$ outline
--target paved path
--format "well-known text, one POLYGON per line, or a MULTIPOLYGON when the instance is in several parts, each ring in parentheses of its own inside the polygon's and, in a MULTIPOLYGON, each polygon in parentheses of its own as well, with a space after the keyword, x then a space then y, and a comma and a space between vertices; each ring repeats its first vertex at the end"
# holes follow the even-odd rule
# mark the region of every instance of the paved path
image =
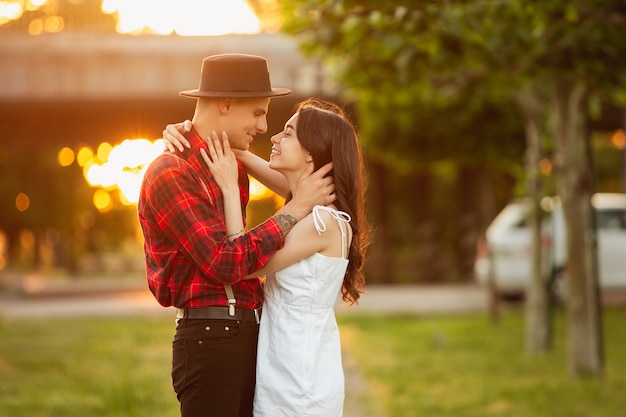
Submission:
MULTIPOLYGON (((90 315, 95 316, 153 315, 173 316, 172 309, 160 307, 142 283, 130 282, 123 283, 106 281, 92 282, 85 280, 54 284, 46 283, 36 279, 22 283, 18 289, 14 289, 12 296, 0 296, 0 316, 8 323, 17 318, 25 318, 32 319, 90 315)), ((376 314, 411 313, 418 314, 446 314, 485 310, 486 300, 484 292, 477 287, 471 285, 455 286, 434 286, 396 285, 394 286, 368 286, 368 293, 363 295, 358 307, 347 307, 339 302, 336 308, 337 314, 371 313, 376 314)), ((349 351, 344 350, 343 355, 344 369, 346 381, 346 393, 344 417, 385 417, 380 407, 373 403, 374 411, 366 409, 364 399, 369 398, 367 385, 349 351)))
POLYGON ((348 307, 342 304, 337 305, 336 310, 338 314, 363 313, 390 314, 410 313, 415 314, 455 314, 473 311, 484 311, 487 305, 486 292, 476 285, 465 284, 463 285, 434 285, 430 286, 414 285, 367 286, 367 293, 362 295, 358 307, 348 307))
MULTIPOLYGON (((81 314, 114 316, 132 314, 156 314, 173 315, 172 310, 159 306, 147 289, 143 288, 143 284, 100 282, 90 283, 82 281, 77 281, 63 284, 49 285, 31 283, 12 296, 4 296, 0 298, 0 315, 6 318, 17 317, 48 317, 81 314)), ((362 296, 358 306, 349 307, 338 301, 336 309, 337 314, 367 313, 384 314, 406 313, 421 314, 451 314, 484 310, 487 302, 484 291, 473 285, 428 286, 406 285, 367 286, 368 293, 362 296)))

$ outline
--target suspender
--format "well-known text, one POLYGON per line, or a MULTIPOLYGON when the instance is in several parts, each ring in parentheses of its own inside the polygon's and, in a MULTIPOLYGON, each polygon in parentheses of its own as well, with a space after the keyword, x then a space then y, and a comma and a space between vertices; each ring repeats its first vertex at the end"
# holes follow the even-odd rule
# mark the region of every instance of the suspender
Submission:
POLYGON ((235 313, 235 307, 236 301, 232 287, 230 284, 224 284, 224 286, 228 299, 229 315, 234 317, 235 313))

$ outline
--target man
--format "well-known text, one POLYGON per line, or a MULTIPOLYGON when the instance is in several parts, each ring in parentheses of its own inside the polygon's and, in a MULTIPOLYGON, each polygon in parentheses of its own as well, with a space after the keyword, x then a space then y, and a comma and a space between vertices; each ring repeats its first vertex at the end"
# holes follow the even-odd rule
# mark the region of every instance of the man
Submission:
MULTIPOLYGON (((242 280, 264 266, 270 256, 283 246, 285 237, 297 221, 303 218, 318 204, 328 204, 334 200, 332 180, 324 177, 332 167, 326 166, 314 173, 309 172, 302 177, 292 199, 270 219, 246 233, 240 232, 233 241, 226 233, 222 193, 203 161, 200 152, 212 132, 226 132, 232 148, 247 150, 255 135, 267 131, 267 114, 270 98, 291 93, 288 89, 271 87, 266 60, 258 56, 235 54, 209 56, 203 60, 199 89, 183 91, 179 94, 197 99, 191 130, 184 135, 191 146, 180 154, 164 153, 147 168, 142 185, 138 207, 139 220, 143 231, 148 285, 160 305, 177 307, 177 324, 173 347, 172 375, 173 385, 181 405, 181 416, 251 417, 255 378, 256 347, 263 294, 260 279, 242 280)), ((243 213, 249 197, 247 174, 240 165, 239 183, 243 213)))

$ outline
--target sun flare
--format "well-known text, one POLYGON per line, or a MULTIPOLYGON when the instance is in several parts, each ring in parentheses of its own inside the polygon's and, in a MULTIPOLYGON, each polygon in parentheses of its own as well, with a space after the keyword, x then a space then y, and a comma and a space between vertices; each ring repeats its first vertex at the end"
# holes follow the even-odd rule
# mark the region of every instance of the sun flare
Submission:
POLYGON ((153 33, 164 35, 175 33, 184 36, 194 36, 221 35, 229 33, 258 33, 261 28, 260 22, 244 0, 164 0, 160 1, 148 0, 103 0, 102 5, 103 12, 117 15, 118 20, 117 31, 124 34, 153 33))
MULTIPOLYGON (((241 34, 258 34, 262 29, 261 23, 245 0, 101 0, 101 12, 115 16, 117 23, 117 32, 124 34, 145 34, 166 35, 175 34, 183 36, 210 36, 234 33, 241 34)), ((26 12, 36 12, 38 17, 31 19, 29 26, 29 35, 38 35, 44 32, 58 33, 64 29, 66 16, 62 13, 62 1, 67 1, 80 6, 84 0, 0 0, 0 26, 23 17, 26 12)))
MULTIPOLYGON (((76 151, 66 147, 60 149, 57 155, 57 162, 59 166, 66 167, 76 163, 82 168, 84 177, 88 184, 95 189, 93 200, 97 209, 103 212, 109 211, 112 207, 113 201, 110 194, 116 194, 119 202, 125 206, 137 205, 141 184, 145 171, 150 163, 164 151, 163 139, 151 140, 141 139, 127 139, 116 145, 112 145, 106 142, 101 143, 95 150, 85 145, 76 151)), ((250 189, 250 200, 256 200, 272 197, 272 192, 259 182, 251 178, 250 189)))

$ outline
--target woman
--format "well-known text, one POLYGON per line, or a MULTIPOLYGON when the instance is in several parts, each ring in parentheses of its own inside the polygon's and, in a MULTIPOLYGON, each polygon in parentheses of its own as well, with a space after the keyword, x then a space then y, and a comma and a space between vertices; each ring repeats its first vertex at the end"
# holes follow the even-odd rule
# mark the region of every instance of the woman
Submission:
MULTIPOLYGON (((254 416, 341 416, 344 397, 344 379, 342 367, 339 335, 333 308, 340 290, 346 302, 357 303, 364 281, 361 269, 367 240, 364 204, 363 162, 355 130, 340 108, 330 103, 309 99, 300 104, 281 132, 272 137, 272 150, 269 163, 249 152, 238 152, 237 157, 253 176, 278 192, 293 191, 298 180, 311 163, 315 170, 332 160, 336 199, 332 206, 316 206, 311 214, 296 224, 285 240, 285 244, 255 276, 266 275, 265 297, 259 335, 254 416)), ((243 232, 243 228, 237 181, 237 163, 224 134, 221 143, 215 134, 207 144, 211 158, 203 151, 204 159, 224 194, 227 234, 233 239, 243 232)))

